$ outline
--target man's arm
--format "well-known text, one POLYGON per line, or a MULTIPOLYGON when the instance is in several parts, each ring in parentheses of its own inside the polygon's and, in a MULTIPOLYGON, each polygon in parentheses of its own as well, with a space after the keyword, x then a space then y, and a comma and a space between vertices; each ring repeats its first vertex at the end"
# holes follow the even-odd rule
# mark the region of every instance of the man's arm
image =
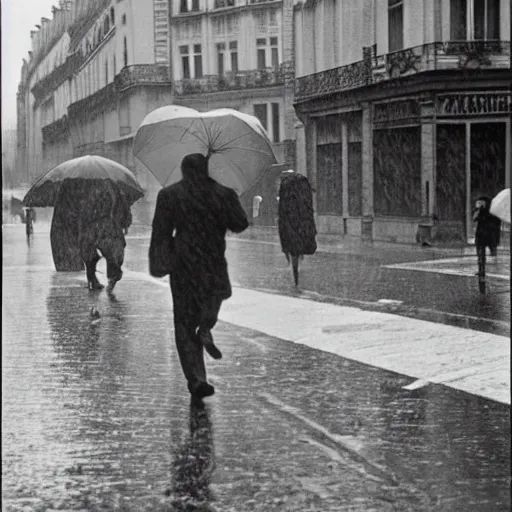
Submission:
POLYGON ((227 192, 227 198, 225 207, 226 211, 226 228, 235 233, 239 233, 245 230, 249 225, 248 219, 245 211, 242 206, 238 197, 234 190, 229 189, 227 192))
POLYGON ((168 198, 164 190, 161 190, 158 195, 155 212, 152 225, 152 232, 149 251, 149 271, 152 276, 157 277, 163 277, 171 272, 171 258, 174 247, 173 233, 174 229, 174 221, 168 198))

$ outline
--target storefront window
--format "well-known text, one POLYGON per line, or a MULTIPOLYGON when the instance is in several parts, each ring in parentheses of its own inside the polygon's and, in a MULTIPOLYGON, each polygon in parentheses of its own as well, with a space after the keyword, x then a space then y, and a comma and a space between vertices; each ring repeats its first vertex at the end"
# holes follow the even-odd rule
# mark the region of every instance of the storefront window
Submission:
POLYGON ((417 217, 421 215, 421 136, 420 127, 416 126, 374 130, 373 136, 374 148, 374 194, 375 214, 385 216, 408 217, 417 217))
POLYGON ((319 120, 317 123, 317 198, 317 213, 327 215, 343 215, 343 206, 342 193, 343 189, 342 174, 342 137, 341 132, 342 120, 340 116, 336 115, 331 115, 319 120))

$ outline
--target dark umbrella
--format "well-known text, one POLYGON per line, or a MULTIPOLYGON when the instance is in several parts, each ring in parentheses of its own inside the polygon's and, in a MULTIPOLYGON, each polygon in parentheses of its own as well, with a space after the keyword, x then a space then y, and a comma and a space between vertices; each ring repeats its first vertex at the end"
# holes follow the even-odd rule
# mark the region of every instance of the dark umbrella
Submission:
POLYGON ((102 182, 109 181, 115 185, 122 194, 126 201, 131 205, 143 196, 144 192, 129 169, 114 161, 97 155, 87 155, 61 163, 52 169, 36 181, 24 197, 23 204, 30 207, 47 207, 54 206, 57 198, 60 187, 65 180, 89 182, 97 182, 100 187, 102 182))

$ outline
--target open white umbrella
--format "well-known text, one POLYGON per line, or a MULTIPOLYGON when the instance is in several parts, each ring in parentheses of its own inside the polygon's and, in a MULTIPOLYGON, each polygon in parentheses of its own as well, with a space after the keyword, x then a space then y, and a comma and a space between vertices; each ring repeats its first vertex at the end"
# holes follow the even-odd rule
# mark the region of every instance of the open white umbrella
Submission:
POLYGON ((491 201, 490 212, 493 215, 499 218, 503 221, 509 223, 511 222, 510 203, 510 188, 507 188, 498 193, 491 201))
POLYGON ((202 113, 190 108, 178 106, 166 106, 149 113, 139 127, 134 140, 133 153, 155 176, 163 187, 176 182, 182 178, 180 164, 186 155, 200 153, 209 157, 209 175, 223 185, 233 188, 240 195, 256 183, 270 166, 277 162, 267 133, 256 117, 230 109, 220 109, 202 113))

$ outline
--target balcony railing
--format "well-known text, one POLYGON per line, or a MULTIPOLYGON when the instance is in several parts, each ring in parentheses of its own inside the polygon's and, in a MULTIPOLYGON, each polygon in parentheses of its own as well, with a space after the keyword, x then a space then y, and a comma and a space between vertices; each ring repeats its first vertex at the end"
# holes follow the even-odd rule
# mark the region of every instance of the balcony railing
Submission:
POLYGON ((209 93, 247 89, 275 86, 284 84, 288 70, 287 66, 283 65, 276 68, 266 68, 254 70, 231 72, 227 72, 222 75, 207 75, 201 78, 187 79, 175 82, 175 95, 185 95, 209 93))
POLYGON ((81 65, 84 59, 80 54, 76 53, 68 57, 64 63, 56 68, 49 74, 39 81, 32 87, 31 91, 34 95, 36 104, 39 104, 47 95, 53 91, 69 78, 71 78, 81 65))
POLYGON ((141 65, 135 65, 124 67, 115 78, 115 87, 117 91, 122 91, 134 86, 141 85, 171 85, 171 81, 169 67, 149 64, 143 64, 141 65))
POLYGON ((63 117, 57 120, 50 124, 43 127, 42 132, 43 145, 51 144, 61 139, 66 139, 68 135, 68 119, 65 114, 63 117))
POLYGON ((312 98, 344 91, 377 83, 435 70, 510 68, 510 41, 449 41, 432 43, 414 47, 378 56, 368 53, 365 59, 348 65, 297 78, 295 82, 295 101, 302 101, 312 98))
POLYGON ((114 107, 116 104, 116 92, 114 83, 112 82, 103 88, 81 100, 80 100, 69 105, 68 110, 68 115, 71 121, 72 120, 78 119, 101 112, 109 105, 114 107))

